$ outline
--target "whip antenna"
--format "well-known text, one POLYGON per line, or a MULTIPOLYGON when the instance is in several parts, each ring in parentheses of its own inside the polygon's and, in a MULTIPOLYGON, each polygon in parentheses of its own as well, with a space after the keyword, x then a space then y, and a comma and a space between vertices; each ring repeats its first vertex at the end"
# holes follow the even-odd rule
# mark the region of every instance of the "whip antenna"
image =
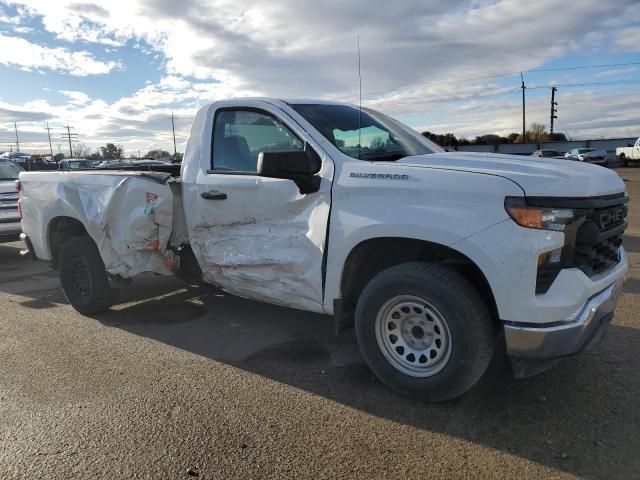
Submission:
POLYGON ((359 92, 359 114, 358 121, 359 119, 358 126, 358 158, 361 159, 361 128, 362 106, 362 87, 361 64, 360 41, 360 37, 358 34, 357 39, 358 63, 359 92))

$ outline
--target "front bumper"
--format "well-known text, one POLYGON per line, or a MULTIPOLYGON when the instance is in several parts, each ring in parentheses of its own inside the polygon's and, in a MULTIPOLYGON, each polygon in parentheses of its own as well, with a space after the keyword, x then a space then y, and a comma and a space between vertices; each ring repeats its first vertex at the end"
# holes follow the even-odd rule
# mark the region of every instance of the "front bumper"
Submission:
POLYGON ((514 322, 505 322, 504 329, 507 348, 507 353, 512 361, 513 371, 515 378, 522 378, 537 374, 552 366, 561 358, 577 354, 589 345, 598 341, 603 337, 613 316, 617 301, 625 281, 625 277, 620 277, 603 290, 590 297, 573 316, 562 321, 539 325, 514 322))

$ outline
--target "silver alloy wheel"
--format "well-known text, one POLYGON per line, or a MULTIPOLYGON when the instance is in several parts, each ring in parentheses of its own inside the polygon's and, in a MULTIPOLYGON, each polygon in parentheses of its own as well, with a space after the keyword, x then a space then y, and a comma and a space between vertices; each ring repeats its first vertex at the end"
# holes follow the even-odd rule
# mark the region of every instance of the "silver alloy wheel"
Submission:
POLYGON ((392 366, 401 372, 412 377, 428 377, 437 373, 445 367, 450 357, 452 344, 449 328, 443 315, 430 303, 418 297, 407 295, 401 295, 388 300, 380 309, 376 318, 375 329, 376 337, 380 350, 392 366))

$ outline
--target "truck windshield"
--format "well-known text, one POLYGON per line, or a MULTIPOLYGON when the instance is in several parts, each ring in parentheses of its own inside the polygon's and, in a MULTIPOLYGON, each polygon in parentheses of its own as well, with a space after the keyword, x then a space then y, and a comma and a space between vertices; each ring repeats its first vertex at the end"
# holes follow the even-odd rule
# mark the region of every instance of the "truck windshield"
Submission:
POLYGON ((12 162, 8 161, 0 161, 0 181, 13 180, 17 180, 20 172, 21 172, 21 168, 16 165, 12 162))
POLYGON ((290 104, 292 108, 302 116, 338 149, 353 158, 372 161, 382 161, 397 160, 406 156, 427 154, 444 151, 442 149, 410 128, 385 115, 370 109, 360 109, 347 105, 323 104, 290 104))

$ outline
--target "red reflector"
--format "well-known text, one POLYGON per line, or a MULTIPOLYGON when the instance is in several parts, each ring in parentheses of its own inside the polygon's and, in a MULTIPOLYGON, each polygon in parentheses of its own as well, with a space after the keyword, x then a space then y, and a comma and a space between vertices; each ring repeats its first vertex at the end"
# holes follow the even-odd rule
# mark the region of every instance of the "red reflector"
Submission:
POLYGON ((21 203, 20 198, 17 203, 17 207, 20 220, 21 218, 22 220, 22 214, 21 203))

